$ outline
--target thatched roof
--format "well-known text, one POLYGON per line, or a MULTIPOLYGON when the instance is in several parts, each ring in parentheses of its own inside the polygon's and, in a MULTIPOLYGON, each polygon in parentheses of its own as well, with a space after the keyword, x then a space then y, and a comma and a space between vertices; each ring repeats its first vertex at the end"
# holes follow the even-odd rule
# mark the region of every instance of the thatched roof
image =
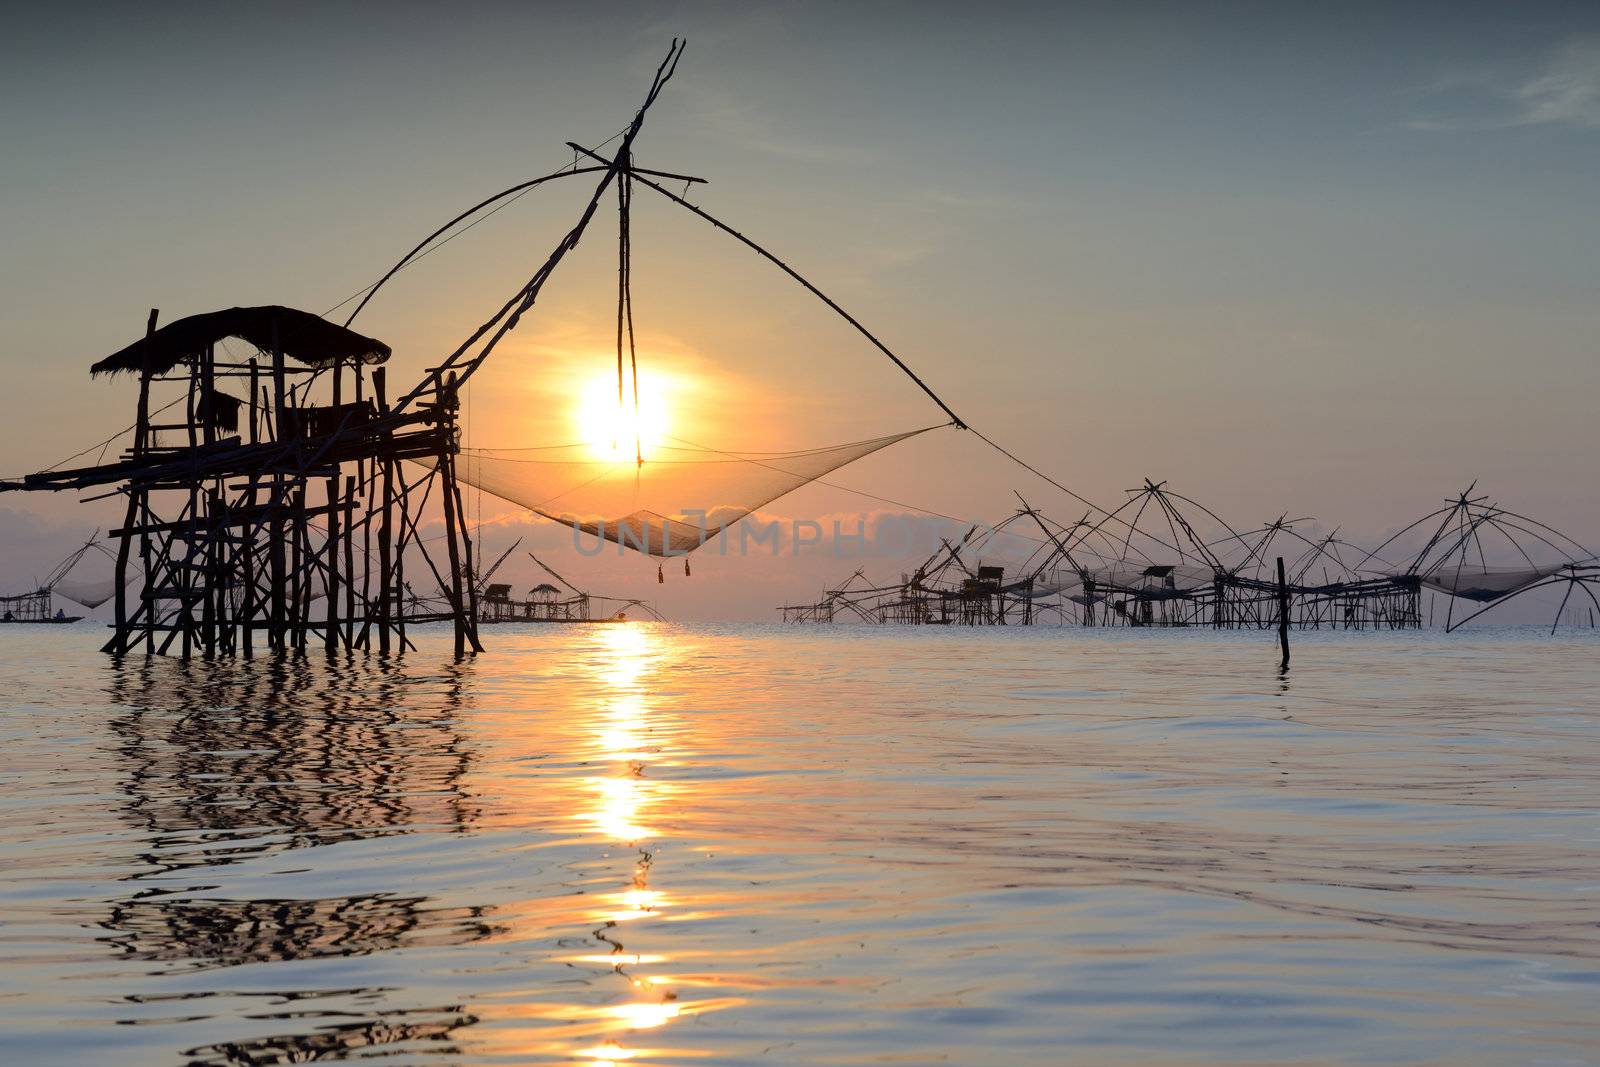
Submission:
POLYGON ((276 325, 276 340, 286 357, 316 368, 336 361, 385 362, 392 352, 387 345, 305 312, 282 306, 245 307, 238 307, 179 319, 92 365, 91 375, 137 372, 145 365, 155 374, 167 373, 177 364, 195 359, 209 347, 226 338, 236 337, 264 352, 272 352, 276 325))

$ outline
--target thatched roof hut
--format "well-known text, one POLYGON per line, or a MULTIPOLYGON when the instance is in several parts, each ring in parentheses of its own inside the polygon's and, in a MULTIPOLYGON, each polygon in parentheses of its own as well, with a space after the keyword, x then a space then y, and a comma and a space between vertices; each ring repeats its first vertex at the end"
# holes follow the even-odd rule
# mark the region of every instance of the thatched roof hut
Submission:
POLYGON ((226 338, 237 338, 266 353, 278 346, 286 357, 315 368, 338 362, 382 363, 390 357, 390 346, 303 311, 281 306, 239 307, 187 317, 173 322, 92 365, 91 374, 95 376, 149 368, 152 374, 164 374, 177 365, 199 358, 209 347, 226 338))

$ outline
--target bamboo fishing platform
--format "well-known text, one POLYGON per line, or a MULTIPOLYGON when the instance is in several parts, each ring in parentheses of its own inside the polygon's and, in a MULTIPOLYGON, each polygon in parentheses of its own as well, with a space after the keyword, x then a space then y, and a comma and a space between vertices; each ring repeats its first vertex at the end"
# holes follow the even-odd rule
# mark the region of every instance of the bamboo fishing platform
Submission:
POLYGON ((461 517, 461 491, 453 476, 458 401, 454 374, 438 380, 403 406, 389 403, 385 379, 388 345, 290 307, 229 308, 157 327, 158 313, 151 311, 143 338, 92 365, 92 375, 135 374, 139 385, 132 444, 116 462, 28 474, 19 489, 84 491, 106 487, 126 500, 123 523, 108 534, 117 543, 114 622, 105 651, 250 656, 259 647, 272 652, 405 647, 407 622, 452 621, 460 648, 478 647, 469 574, 473 546, 461 517), (401 609, 407 556, 414 554, 439 574, 449 602, 446 610, 409 618, 401 609), (442 502, 445 518, 444 559, 417 533, 420 510, 431 496, 442 502), (244 360, 225 355, 227 339, 241 338, 260 353, 244 360), (130 600, 130 567, 143 578, 130 600))
POLYGON ((367 649, 398 651, 410 647, 407 625, 450 623, 457 655, 480 650, 477 575, 456 468, 461 388, 532 306, 554 269, 577 244, 607 191, 633 179, 630 147, 683 50, 676 39, 610 161, 533 179, 474 207, 425 239, 372 285, 343 325, 285 306, 236 307, 182 318, 161 327, 152 309, 141 338, 92 365, 91 375, 136 375, 138 392, 130 445, 115 461, 50 469, 0 484, 0 491, 72 491, 125 500, 122 523, 108 534, 117 545, 114 620, 105 652, 219 656, 367 649), (403 395, 391 400, 384 371, 391 347, 349 327, 379 289, 455 223, 523 188, 582 174, 600 175, 587 207, 527 282, 469 337, 403 395), (409 597, 408 566, 420 563, 437 583, 443 603, 409 597), (432 503, 443 512, 443 537, 420 536, 423 509, 432 503), (255 355, 233 356, 228 341, 243 341, 255 355))

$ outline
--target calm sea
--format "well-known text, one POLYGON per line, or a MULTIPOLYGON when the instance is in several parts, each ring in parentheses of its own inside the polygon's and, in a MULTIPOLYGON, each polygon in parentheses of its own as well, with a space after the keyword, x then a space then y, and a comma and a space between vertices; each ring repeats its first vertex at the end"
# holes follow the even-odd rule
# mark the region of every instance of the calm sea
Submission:
POLYGON ((95 627, 0 627, 0 1060, 16 1064, 264 1064, 347 1059, 399 1064, 1571 1064, 1600 1062, 1600 642, 1591 633, 1297 634, 1293 670, 1280 677, 1271 634, 664 626, 487 628, 490 654, 456 667, 440 634, 400 662, 110 663, 95 627))

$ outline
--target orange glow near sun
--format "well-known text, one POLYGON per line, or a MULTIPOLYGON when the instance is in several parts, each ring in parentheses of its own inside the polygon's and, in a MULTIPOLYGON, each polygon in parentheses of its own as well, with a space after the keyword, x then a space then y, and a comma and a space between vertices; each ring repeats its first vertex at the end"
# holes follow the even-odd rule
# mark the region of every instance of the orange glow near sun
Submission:
POLYGON ((648 460, 663 443, 668 427, 666 390, 661 379, 642 369, 639 374, 637 415, 633 396, 631 376, 625 374, 622 401, 619 406, 615 375, 601 374, 588 379, 583 383, 575 416, 579 437, 597 459, 622 462, 634 460, 637 454, 648 460))

